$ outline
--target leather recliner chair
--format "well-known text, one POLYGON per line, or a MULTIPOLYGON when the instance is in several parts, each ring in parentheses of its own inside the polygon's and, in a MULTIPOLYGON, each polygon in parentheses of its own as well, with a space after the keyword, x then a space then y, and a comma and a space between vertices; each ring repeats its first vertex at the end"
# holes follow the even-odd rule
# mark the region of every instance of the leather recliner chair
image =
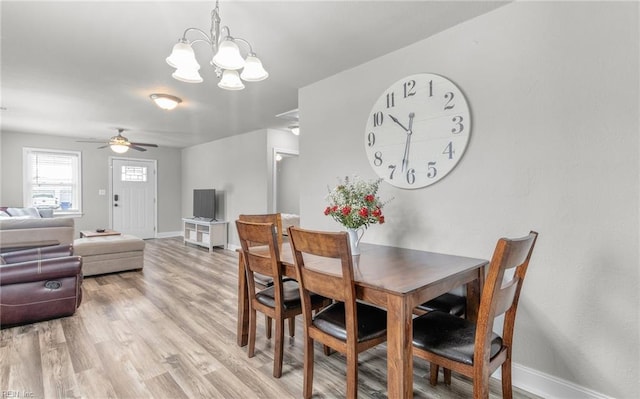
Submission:
POLYGON ((48 247, 37 248, 0 254, 0 327, 4 327, 73 315, 80 304, 82 299, 82 258, 78 256, 73 256, 73 247, 69 245, 57 245, 48 247))

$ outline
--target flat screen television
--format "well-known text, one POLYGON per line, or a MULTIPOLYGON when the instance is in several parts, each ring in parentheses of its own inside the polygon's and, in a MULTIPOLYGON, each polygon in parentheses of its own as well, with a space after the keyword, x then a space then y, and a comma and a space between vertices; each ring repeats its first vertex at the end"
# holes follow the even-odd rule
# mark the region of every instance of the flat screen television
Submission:
POLYGON ((194 219, 213 221, 215 220, 216 204, 216 194, 215 189, 194 189, 193 194, 193 215, 194 219))

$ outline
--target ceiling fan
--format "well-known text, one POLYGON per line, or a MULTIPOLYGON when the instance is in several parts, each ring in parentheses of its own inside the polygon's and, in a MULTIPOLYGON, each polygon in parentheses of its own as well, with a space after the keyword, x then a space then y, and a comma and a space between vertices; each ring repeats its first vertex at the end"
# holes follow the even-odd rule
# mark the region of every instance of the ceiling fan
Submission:
MULTIPOLYGON (((100 149, 110 147, 113 151, 119 153, 123 153, 127 152, 129 148, 134 149, 138 151, 146 151, 146 148, 142 147, 159 147, 155 144, 145 143, 131 142, 124 136, 121 135, 126 129, 121 128, 117 128, 118 134, 112 137, 103 145, 97 148, 100 149)), ((97 143, 104 143, 104 141, 86 140, 79 140, 76 142, 97 143)))

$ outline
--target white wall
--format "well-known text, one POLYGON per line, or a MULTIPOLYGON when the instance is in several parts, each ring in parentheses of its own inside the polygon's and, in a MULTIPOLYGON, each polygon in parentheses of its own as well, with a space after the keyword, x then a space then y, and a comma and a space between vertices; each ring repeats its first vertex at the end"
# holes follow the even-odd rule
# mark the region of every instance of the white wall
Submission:
POLYGON ((336 177, 354 174, 374 179, 364 151, 364 125, 375 100, 391 84, 406 75, 422 72, 440 73, 457 83, 466 95, 472 111, 473 128, 466 154, 451 175, 432 186, 414 191, 395 189, 385 183, 380 192, 383 198, 395 197, 385 208, 387 224, 369 227, 363 241, 489 258, 498 237, 525 235, 531 228, 541 233, 523 290, 516 327, 514 362, 603 394, 619 398, 635 398, 640 391, 639 354, 639 175, 638 105, 639 67, 638 3, 516 2, 405 48, 301 89, 299 99, 300 122, 304 132, 300 137, 301 193, 301 218, 303 227, 337 230, 341 227, 323 213, 328 185, 335 185, 336 177))

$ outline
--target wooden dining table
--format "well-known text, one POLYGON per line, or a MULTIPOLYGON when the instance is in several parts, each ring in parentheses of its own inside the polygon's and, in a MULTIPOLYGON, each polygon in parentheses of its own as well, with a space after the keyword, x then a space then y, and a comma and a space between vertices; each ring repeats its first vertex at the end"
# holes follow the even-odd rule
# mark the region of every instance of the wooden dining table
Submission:
MULTIPOLYGON (((354 271, 356 295, 358 299, 387 309, 387 394, 389 398, 413 398, 412 318, 413 310, 416 306, 462 285, 466 285, 467 311, 467 319, 476 320, 487 260, 402 248, 369 244, 361 244, 361 254, 354 257, 354 271)), ((248 337, 248 291, 243 259, 241 251, 239 255, 237 342, 238 346, 246 346, 248 337)), ((285 242, 280 249, 282 271, 285 276, 296 277, 293 254, 289 243, 285 242)), ((314 262, 314 266, 340 273, 338 266, 330 260, 314 262)), ((264 247, 251 250, 265 251, 264 247)))

